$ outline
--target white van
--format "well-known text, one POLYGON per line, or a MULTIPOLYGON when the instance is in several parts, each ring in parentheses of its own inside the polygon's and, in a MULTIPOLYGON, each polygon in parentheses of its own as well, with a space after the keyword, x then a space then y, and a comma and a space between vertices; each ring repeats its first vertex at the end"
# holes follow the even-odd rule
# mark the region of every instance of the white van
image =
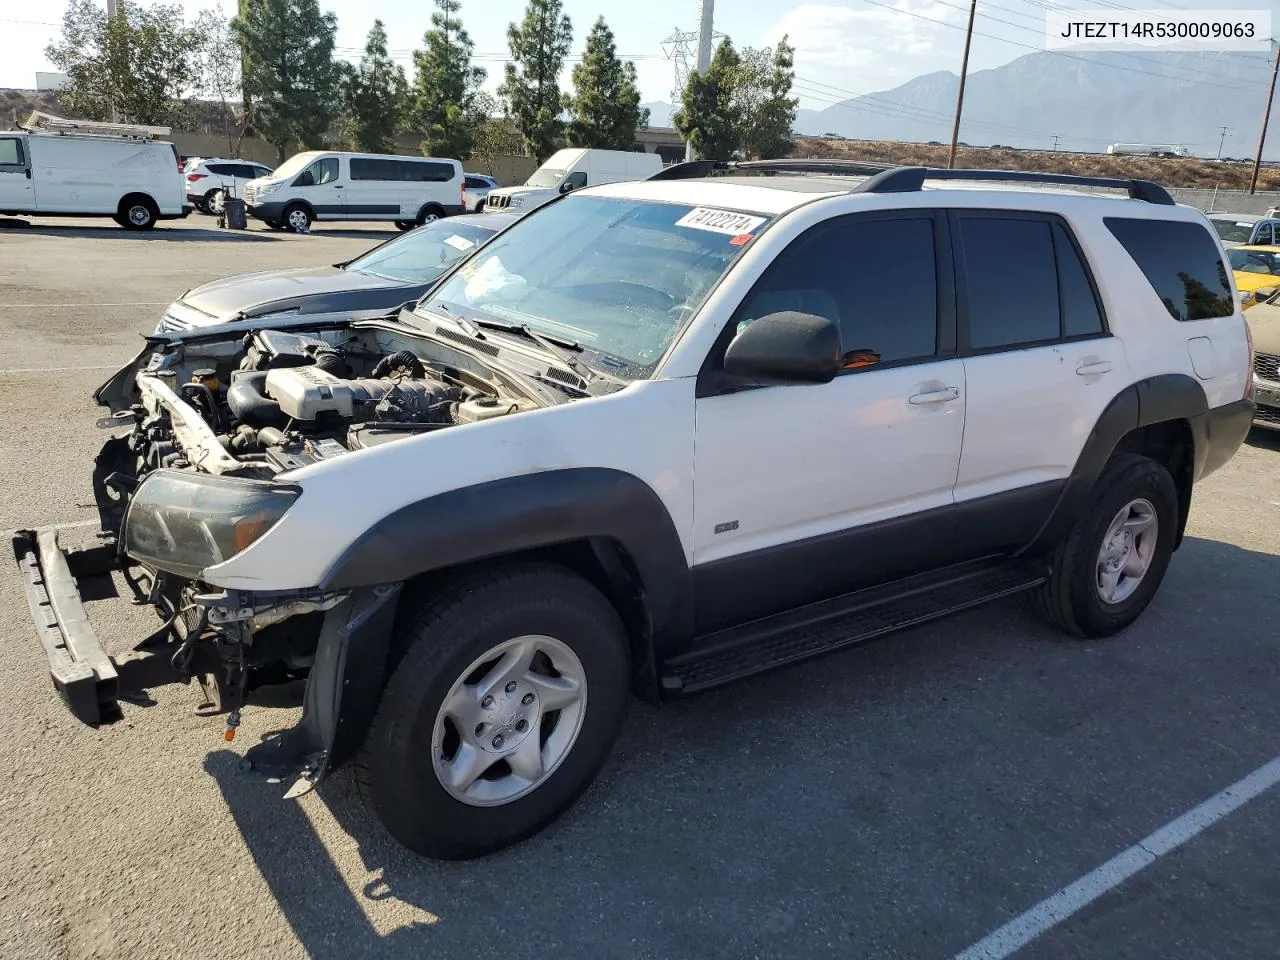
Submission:
POLYGON ((35 112, 20 131, 0 132, 0 214, 52 216, 109 216, 126 229, 149 230, 161 219, 185 218, 193 208, 187 204, 179 159, 173 143, 152 139, 169 133, 168 128, 71 121, 35 112))
POLYGON ((571 148, 557 151, 531 175, 524 185, 492 190, 485 199, 486 212, 505 212, 516 210, 522 213, 542 205, 559 195, 584 187, 621 181, 644 180, 663 169, 662 157, 655 153, 593 149, 571 148))
POLYGON ((387 220, 404 229, 464 211, 464 175, 460 161, 449 159, 320 151, 309 151, 293 156, 269 175, 249 182, 243 190, 248 214, 274 227, 304 233, 315 220, 387 220))

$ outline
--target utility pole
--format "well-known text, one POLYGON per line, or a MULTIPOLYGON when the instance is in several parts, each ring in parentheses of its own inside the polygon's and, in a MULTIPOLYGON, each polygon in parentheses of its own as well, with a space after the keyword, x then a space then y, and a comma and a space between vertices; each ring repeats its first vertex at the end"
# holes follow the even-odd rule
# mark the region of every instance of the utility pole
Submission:
POLYGON ((1220 141, 1216 159, 1220 160, 1222 156, 1222 153, 1225 136, 1229 128, 1225 125, 1220 126, 1220 141))
POLYGON ((1060 135, 1053 135, 1053 144, 1052 151, 1057 153, 1059 142, 1061 138, 1060 135))
POLYGON ((954 168, 967 74, 967 70, 976 9, 976 0, 970 0, 970 5, 959 84, 953 129, 948 159, 948 169, 954 168))
MULTIPOLYGON (((107 15, 108 23, 115 19, 117 12, 117 0, 106 0, 107 15)), ((111 99, 111 122, 118 122, 118 115, 113 95, 111 99)))
POLYGON ((1276 83, 1277 73, 1280 68, 1280 45, 1278 45, 1274 62, 1257 150, 1253 167, 1249 192, 1252 196, 1256 191, 1256 187, 1262 155, 1276 83))
MULTIPOLYGON (((696 72, 700 74, 706 72, 709 67, 711 60, 714 0, 701 0, 701 15, 697 49, 696 72)), ((686 161, 694 159, 692 145, 687 142, 685 156, 686 161)))

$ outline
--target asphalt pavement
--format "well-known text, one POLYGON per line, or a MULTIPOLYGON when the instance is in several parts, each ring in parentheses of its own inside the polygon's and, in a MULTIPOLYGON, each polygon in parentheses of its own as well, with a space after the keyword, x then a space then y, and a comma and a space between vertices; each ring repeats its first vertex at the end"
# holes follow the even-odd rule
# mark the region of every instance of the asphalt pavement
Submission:
MULTIPOLYGON (((429 862, 398 847, 364 814, 346 771, 296 802, 237 770, 244 749, 296 720, 296 709, 251 707, 234 744, 223 743, 221 721, 195 717, 193 688, 158 688, 153 706, 125 705, 121 721, 95 730, 79 724, 55 698, 15 568, 0 581, 0 958, 449 958, 949 958, 1280 755, 1280 435, 1254 432, 1232 462, 1197 489, 1186 539, 1150 609, 1126 634, 1099 643, 1064 639, 1008 601, 661 708, 634 702, 623 735, 601 777, 561 821, 516 848, 467 864, 429 862)), ((169 300, 199 282, 246 270, 340 262, 394 234, 389 224, 319 224, 309 236, 221 231, 199 216, 140 236, 94 220, 0 221, 0 529, 64 524, 68 542, 93 536, 90 462, 102 440, 90 391, 135 352, 169 300)), ((1280 787, 1263 792, 1029 942, 1019 958, 1256 958, 1280 956, 1280 847, 1274 842, 1280 787)), ((88 606, 104 643, 121 652, 156 625, 151 613, 107 597, 88 606)))

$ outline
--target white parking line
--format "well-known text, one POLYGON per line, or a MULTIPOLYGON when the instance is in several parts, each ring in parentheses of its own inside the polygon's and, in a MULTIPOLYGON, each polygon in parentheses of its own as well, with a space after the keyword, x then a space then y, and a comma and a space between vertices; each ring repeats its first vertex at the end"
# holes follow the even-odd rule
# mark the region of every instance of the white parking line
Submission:
MULTIPOLYGON (((96 365, 69 367, 57 367, 58 372, 70 372, 112 369, 118 369, 123 364, 117 364, 96 365)), ((43 367, 41 368, 16 368, 0 369, 0 375, 7 374, 30 373, 50 373, 51 367, 43 367)))
POLYGON ((1270 788, 1280 782, 1280 757, 1277 757, 1208 800, 1174 820, 1073 883, 1057 892, 957 955, 956 960, 1002 960, 1151 864, 1270 788))

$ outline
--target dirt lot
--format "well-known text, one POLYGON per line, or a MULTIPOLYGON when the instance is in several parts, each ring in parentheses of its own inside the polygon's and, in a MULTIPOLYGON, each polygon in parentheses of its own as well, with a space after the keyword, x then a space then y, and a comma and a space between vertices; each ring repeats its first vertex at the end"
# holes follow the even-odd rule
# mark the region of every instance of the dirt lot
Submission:
MULTIPOLYGON (((1253 163, 1218 161, 1193 157, 1163 158, 1024 150, 994 147, 961 147, 957 149, 956 167, 975 169, 1024 170, 1105 177, 1148 179, 1167 187, 1248 190, 1253 163)), ((946 167, 949 147, 941 144, 906 143, 894 141, 838 141, 815 138, 803 138, 797 141, 792 155, 801 158, 835 158, 874 163, 946 167)), ((1280 168, 1269 165, 1261 168, 1257 188, 1260 192, 1280 189, 1280 168)))
MULTIPOLYGON (((480 861, 444 865, 408 855, 365 818, 345 772, 296 803, 237 772, 237 757, 262 735, 293 723, 294 710, 251 708, 234 745, 223 744, 221 723, 193 716, 194 690, 157 689, 155 706, 125 706, 123 720, 96 730, 79 725, 55 698, 15 570, 0 578, 0 863, 0 958, 450 958, 927 958, 952 956, 1273 759, 1279 751, 1280 437, 1255 433, 1233 461, 1197 490, 1188 537, 1152 607, 1127 634, 1102 643, 1067 642, 1008 602, 663 708, 635 704, 612 761, 576 807, 552 828, 517 848, 480 861)), ((0 528, 69 524, 68 537, 91 535, 90 460, 103 439, 89 392, 134 351, 167 302, 193 284, 238 271, 341 261, 391 234, 381 226, 321 227, 309 236, 219 233, 198 219, 140 236, 85 220, 0 226, 0 477, 0 528)), ((1279 790, 1271 789, 1235 810, 1031 942, 1019 957, 1244 958, 1275 956, 1280 937, 1279 790)), ((119 651, 156 625, 149 613, 112 599, 90 605, 103 640, 119 651)))

